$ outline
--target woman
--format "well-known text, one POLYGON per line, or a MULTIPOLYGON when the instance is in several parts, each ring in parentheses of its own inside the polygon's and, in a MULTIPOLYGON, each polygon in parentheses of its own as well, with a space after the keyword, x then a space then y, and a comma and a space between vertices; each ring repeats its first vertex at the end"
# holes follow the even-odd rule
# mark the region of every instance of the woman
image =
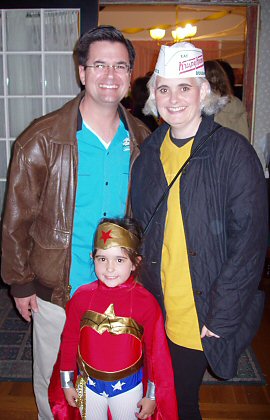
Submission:
POLYGON ((221 105, 222 98, 212 93, 205 75, 202 51, 187 43, 176 43, 172 47, 162 45, 154 73, 149 82, 150 95, 145 108, 165 121, 142 145, 140 156, 133 166, 131 193, 133 215, 142 222, 145 229, 144 246, 145 267, 142 278, 145 287, 155 295, 163 309, 166 317, 166 329, 171 351, 181 420, 201 419, 198 402, 199 390, 205 370, 209 366, 216 375, 227 380, 236 374, 238 358, 255 335, 260 322, 263 305, 263 294, 257 290, 264 261, 267 237, 267 210, 265 181, 260 163, 255 152, 245 138, 234 131, 216 124, 212 116, 221 105), (182 165, 186 166, 181 174, 175 177, 182 165))
POLYGON ((209 60, 204 63, 206 75, 206 77, 210 84, 211 90, 224 99, 226 98, 226 104, 219 110, 218 110, 215 116, 215 121, 221 125, 232 129, 243 135, 249 140, 249 129, 247 119, 247 112, 241 100, 234 95, 230 82, 226 73, 221 64, 215 60, 209 60))

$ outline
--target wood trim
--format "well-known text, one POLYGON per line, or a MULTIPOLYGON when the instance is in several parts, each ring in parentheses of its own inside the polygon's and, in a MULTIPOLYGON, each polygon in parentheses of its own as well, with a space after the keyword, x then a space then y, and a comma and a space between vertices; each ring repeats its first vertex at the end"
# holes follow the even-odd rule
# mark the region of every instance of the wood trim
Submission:
POLYGON ((99 2, 100 6, 109 5, 141 5, 139 4, 148 5, 152 5, 156 4, 161 5, 205 5, 207 6, 220 5, 224 6, 227 5, 240 5, 244 6, 252 4, 258 4, 258 0, 177 0, 179 1, 171 0, 162 0, 164 1, 158 0, 100 0, 99 2))
POLYGON ((248 118, 249 127, 251 128, 251 143, 253 139, 253 129, 255 101, 256 85, 257 54, 258 23, 259 11, 259 6, 257 5, 247 6, 247 16, 246 47, 246 51, 244 67, 243 92, 243 101, 246 107, 248 118))

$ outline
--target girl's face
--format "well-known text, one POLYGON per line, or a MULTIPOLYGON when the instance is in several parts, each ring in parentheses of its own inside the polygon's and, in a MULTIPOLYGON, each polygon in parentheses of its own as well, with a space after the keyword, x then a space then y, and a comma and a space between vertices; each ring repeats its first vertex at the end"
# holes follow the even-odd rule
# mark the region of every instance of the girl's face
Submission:
POLYGON ((125 251, 120 247, 112 247, 106 250, 98 249, 94 258, 95 270, 97 276, 99 280, 103 282, 107 287, 115 287, 123 283, 130 277, 131 271, 135 271, 135 267, 125 251))

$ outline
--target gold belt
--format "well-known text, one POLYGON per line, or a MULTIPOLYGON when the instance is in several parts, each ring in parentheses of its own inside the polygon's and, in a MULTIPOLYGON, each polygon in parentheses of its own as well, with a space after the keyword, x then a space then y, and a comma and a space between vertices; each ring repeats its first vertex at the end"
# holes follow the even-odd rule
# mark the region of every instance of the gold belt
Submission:
POLYGON ((139 371, 143 364, 143 356, 140 357, 134 364, 129 367, 119 371, 113 372, 109 372, 97 370, 92 367, 82 360, 80 353, 79 352, 78 363, 80 371, 83 378, 87 381, 89 377, 93 377, 92 378, 109 382, 113 381, 120 380, 133 374, 139 371))

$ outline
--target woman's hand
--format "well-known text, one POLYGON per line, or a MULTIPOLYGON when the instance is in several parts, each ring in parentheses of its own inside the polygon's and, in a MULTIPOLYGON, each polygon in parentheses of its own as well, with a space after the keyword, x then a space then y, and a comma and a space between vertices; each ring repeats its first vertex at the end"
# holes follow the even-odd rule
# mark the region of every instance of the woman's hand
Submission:
POLYGON ((63 389, 65 396, 66 399, 69 405, 73 407, 77 407, 76 402, 77 397, 78 399, 78 394, 75 389, 76 388, 63 388, 63 389))
POLYGON ((141 409, 139 413, 136 413, 136 417, 140 419, 146 419, 154 414, 155 408, 156 408, 156 404, 155 400, 151 400, 148 398, 144 397, 138 402, 137 407, 141 407, 141 409))
POLYGON ((219 338, 221 337, 217 335, 212 332, 204 325, 201 332, 201 338, 204 338, 205 336, 208 337, 212 337, 219 338))

